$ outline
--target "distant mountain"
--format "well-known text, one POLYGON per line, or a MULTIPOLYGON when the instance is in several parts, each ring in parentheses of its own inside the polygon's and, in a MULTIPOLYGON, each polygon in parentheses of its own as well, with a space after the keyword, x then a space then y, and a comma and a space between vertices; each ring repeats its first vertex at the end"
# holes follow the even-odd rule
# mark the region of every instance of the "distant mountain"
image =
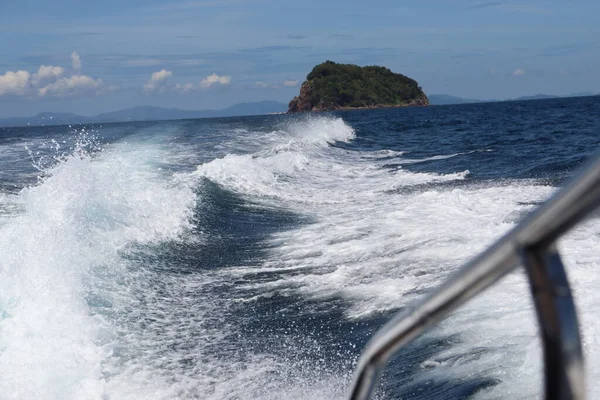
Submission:
POLYGON ((203 111, 184 110, 175 108, 167 108, 148 106, 137 106, 132 108, 99 114, 96 116, 91 118, 92 122, 111 122, 134 121, 167 120, 176 119, 197 118, 203 111))
POLYGON ((273 101, 263 101, 259 102, 241 103, 224 109, 212 110, 185 110, 174 108, 167 108, 148 106, 140 106, 112 112, 104 113, 91 117, 82 116, 70 113, 54 113, 44 112, 32 117, 21 117, 0 119, 0 126, 21 126, 62 125, 88 123, 100 123, 134 121, 148 121, 205 118, 259 115, 284 112, 288 109, 286 104, 273 101))
POLYGON ((562 97, 560 96, 541 94, 535 94, 537 95, 523 96, 519 97, 511 100, 517 101, 534 100, 548 99, 552 99, 562 97))
POLYGON ((56 113, 44 112, 31 117, 17 117, 0 119, 0 127, 13 126, 25 126, 29 125, 33 126, 50 125, 62 125, 69 124, 86 123, 90 122, 90 117, 85 117, 70 113, 56 113))
POLYGON ((174 108, 166 108, 147 106, 139 106, 118 111, 100 114, 93 118, 94 122, 142 121, 183 119, 207 118, 222 117, 239 116, 260 115, 279 112, 284 112, 288 109, 285 104, 273 101, 263 101, 259 102, 240 103, 224 109, 212 110, 185 110, 174 108))
POLYGON ((485 100, 467 99, 445 94, 433 94, 428 96, 431 105, 449 105, 456 104, 479 103, 486 102, 509 101, 524 101, 533 100, 550 99, 570 97, 579 97, 600 95, 600 94, 595 94, 591 92, 581 92, 577 93, 573 93, 565 96, 561 96, 541 94, 520 97, 512 99, 500 100, 485 100))
POLYGON ((583 91, 585 92, 578 92, 572 93, 564 97, 582 97, 595 96, 600 95, 600 93, 595 93, 587 91, 583 91))
POLYGON ((433 94, 428 96, 431 105, 445 105, 458 104, 477 103, 485 101, 483 100, 466 99, 455 96, 443 94, 433 94))

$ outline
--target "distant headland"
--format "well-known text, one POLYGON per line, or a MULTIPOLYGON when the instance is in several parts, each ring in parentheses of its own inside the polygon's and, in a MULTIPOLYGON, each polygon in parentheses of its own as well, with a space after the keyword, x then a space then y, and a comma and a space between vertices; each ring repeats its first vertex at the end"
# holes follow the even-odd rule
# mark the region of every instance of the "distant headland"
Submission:
POLYGON ((239 103, 224 109, 200 110, 188 110, 148 106, 138 106, 121 110, 99 114, 95 116, 83 116, 70 113, 61 113, 45 112, 29 117, 0 118, 0 127, 35 126, 82 124, 109 123, 116 122, 172 120, 206 118, 261 115, 285 112, 287 105, 276 101, 261 101, 257 102, 239 103))
POLYGON ((368 108, 378 108, 429 105, 429 100, 416 81, 404 75, 396 73, 385 67, 379 66, 370 66, 362 67, 351 64, 339 64, 329 60, 314 67, 312 71, 307 75, 306 80, 301 86, 299 96, 294 97, 289 104, 288 112, 317 111, 368 108))

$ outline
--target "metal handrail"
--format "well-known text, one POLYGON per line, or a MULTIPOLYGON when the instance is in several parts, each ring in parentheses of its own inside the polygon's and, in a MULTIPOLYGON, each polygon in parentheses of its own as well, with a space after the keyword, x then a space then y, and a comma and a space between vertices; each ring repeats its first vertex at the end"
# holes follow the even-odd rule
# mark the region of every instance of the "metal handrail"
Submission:
POLYGON ((371 339, 359 360, 355 378, 350 396, 350 400, 366 400, 374 392, 387 361, 395 352, 464 303, 489 287, 518 266, 521 260, 525 266, 539 321, 544 348, 546 384, 545 391, 547 399, 585 399, 584 371, 577 316, 563 264, 553 244, 556 240, 591 213, 600 203, 600 157, 598 157, 548 201, 533 212, 516 227, 477 257, 456 272, 440 286, 415 304, 396 315, 371 339))

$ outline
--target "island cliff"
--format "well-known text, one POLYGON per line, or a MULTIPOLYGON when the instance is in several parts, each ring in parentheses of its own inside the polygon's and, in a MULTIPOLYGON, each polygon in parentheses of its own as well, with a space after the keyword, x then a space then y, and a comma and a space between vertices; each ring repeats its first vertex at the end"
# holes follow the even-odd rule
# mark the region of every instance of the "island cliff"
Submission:
POLYGON ((350 64, 338 64, 331 61, 327 61, 314 67, 301 87, 299 96, 294 97, 290 103, 288 112, 317 111, 363 108, 375 108, 429 105, 429 101, 422 89, 415 80, 401 74, 394 73, 387 68, 379 66, 370 66, 362 67, 350 64))

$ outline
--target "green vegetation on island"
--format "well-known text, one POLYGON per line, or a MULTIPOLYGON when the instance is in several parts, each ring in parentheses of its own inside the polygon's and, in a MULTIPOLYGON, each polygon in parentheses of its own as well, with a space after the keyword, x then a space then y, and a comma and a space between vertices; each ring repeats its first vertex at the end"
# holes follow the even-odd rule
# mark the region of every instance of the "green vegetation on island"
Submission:
POLYGON ((392 72, 389 68, 378 66, 370 66, 362 67, 350 64, 339 64, 329 60, 314 67, 301 87, 299 96, 295 97, 289 104, 289 112, 336 110, 342 109, 361 108, 396 107, 429 104, 428 98, 416 81, 404 75, 392 72))

